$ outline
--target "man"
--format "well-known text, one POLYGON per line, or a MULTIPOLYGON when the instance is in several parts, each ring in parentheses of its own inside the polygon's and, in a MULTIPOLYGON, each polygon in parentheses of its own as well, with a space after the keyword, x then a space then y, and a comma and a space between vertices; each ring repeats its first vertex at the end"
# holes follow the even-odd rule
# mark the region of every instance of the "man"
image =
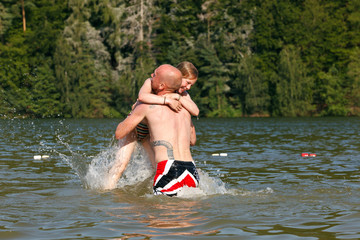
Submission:
MULTIPOLYGON (((133 111, 131 115, 118 125, 115 135, 117 139, 121 139, 128 135, 142 120, 149 126, 150 134, 150 141, 153 147, 157 169, 154 181, 154 194, 163 194, 173 196, 184 186, 193 187, 197 187, 199 182, 199 177, 190 150, 190 143, 196 142, 195 130, 189 112, 183 108, 178 114, 165 105, 159 105, 139 104, 133 111)), ((173 66, 165 64, 158 67, 152 75, 151 84, 155 93, 160 96, 164 96, 164 103, 166 100, 165 94, 174 92, 181 87, 182 75, 180 71, 173 66)), ((124 163, 121 172, 125 169, 127 163, 124 163)))

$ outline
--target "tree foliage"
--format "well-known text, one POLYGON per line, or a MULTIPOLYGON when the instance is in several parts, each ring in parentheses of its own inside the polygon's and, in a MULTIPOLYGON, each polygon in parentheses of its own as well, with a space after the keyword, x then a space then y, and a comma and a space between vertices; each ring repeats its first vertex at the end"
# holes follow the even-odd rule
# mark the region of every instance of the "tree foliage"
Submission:
POLYGON ((23 0, 2 0, 0 7, 0 117, 115 117, 126 116, 137 97, 138 92, 144 81, 158 65, 166 63, 176 65, 182 61, 191 61, 199 69, 199 79, 189 92, 198 105, 202 116, 235 117, 240 116, 339 116, 360 115, 360 0, 294 0, 241 1, 233 0, 165 0, 23 0))

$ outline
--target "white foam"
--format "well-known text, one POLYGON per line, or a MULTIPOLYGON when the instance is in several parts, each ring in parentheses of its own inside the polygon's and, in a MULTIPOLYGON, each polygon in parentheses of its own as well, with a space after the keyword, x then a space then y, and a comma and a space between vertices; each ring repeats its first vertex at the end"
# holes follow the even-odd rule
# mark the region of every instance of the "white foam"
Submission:
POLYGON ((226 188, 225 183, 218 178, 214 177, 210 177, 208 173, 205 172, 200 169, 198 169, 200 180, 200 182, 198 188, 193 188, 185 187, 178 193, 178 197, 185 198, 190 198, 207 196, 221 194, 234 194, 233 190, 229 189, 226 188))
POLYGON ((209 174, 199 169, 198 169, 200 177, 200 183, 198 188, 193 188, 185 187, 179 192, 177 196, 181 198, 193 198, 204 197, 214 195, 225 195, 242 196, 246 197, 251 196, 267 196, 275 192, 270 186, 260 190, 255 191, 251 191, 242 189, 228 188, 224 182, 220 178, 214 177, 210 177, 209 174))
MULTIPOLYGON (((113 165, 116 158, 122 158, 121 154, 118 156, 120 147, 116 146, 113 146, 108 149, 100 153, 93 158, 90 164, 87 172, 83 179, 83 181, 88 188, 101 190, 105 190, 109 189, 109 181, 111 181, 111 177, 109 174, 109 170, 113 165)), ((117 187, 123 187, 127 185, 133 185, 143 181, 151 176, 153 172, 150 162, 147 157, 142 147, 138 143, 137 146, 126 169, 120 179, 114 187, 110 187, 110 189, 117 187)))

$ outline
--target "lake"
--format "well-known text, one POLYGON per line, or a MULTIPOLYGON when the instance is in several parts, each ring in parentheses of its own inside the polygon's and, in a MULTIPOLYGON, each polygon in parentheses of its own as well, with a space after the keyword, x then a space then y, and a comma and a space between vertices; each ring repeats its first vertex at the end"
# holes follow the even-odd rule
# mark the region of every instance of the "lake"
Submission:
POLYGON ((141 148, 137 149, 128 168, 114 190, 106 191, 101 189, 101 182, 113 160, 117 145, 112 136, 120 119, 22 119, 0 120, 0 239, 253 239, 360 239, 360 118, 244 118, 224 119, 203 118, 193 119, 197 134, 197 143, 191 150, 197 166, 200 170, 200 187, 196 189, 185 189, 178 197, 152 196, 152 181, 153 171, 141 148), (303 158, 302 153, 317 155, 303 158))

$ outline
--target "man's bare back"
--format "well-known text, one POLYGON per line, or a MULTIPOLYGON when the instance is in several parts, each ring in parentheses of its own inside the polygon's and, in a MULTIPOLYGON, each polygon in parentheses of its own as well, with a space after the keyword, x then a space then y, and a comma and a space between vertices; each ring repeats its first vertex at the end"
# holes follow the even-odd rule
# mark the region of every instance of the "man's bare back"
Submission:
POLYGON ((150 130, 150 141, 153 147, 155 154, 155 159, 156 163, 165 160, 170 160, 193 161, 190 151, 190 143, 192 127, 191 117, 188 111, 184 109, 177 114, 166 106, 156 105, 152 105, 148 107, 148 111, 145 118, 150 130))

